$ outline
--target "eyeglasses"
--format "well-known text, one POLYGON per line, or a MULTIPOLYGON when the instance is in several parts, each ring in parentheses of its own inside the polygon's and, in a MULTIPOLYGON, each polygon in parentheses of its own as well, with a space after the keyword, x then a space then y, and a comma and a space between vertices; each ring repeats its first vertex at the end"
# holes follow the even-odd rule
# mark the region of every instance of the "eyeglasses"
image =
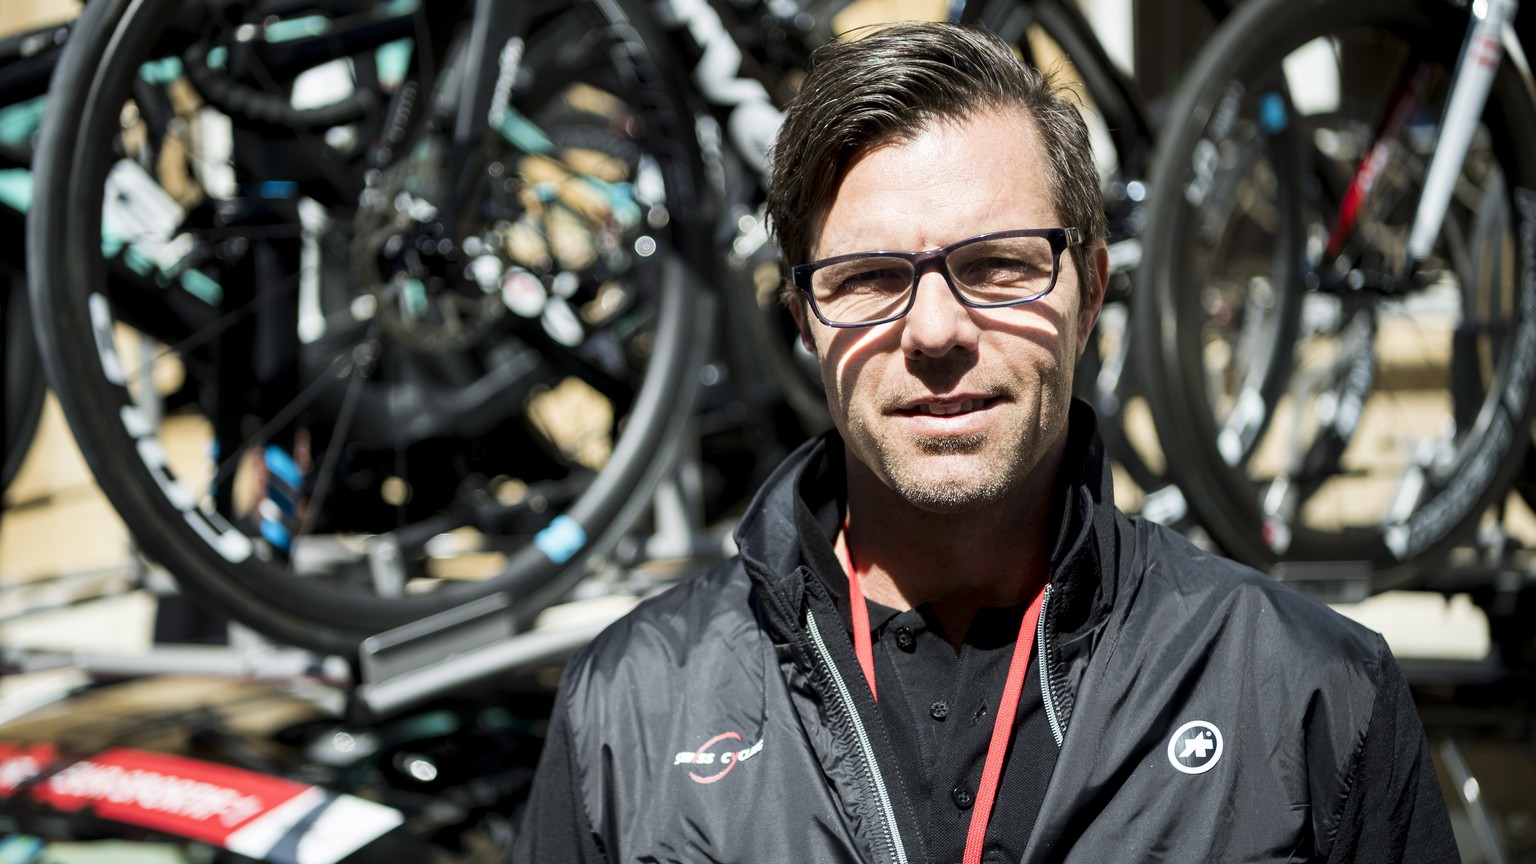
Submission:
POLYGON ((941 272, 952 293, 963 305, 974 308, 1014 307, 1040 299, 1052 291, 1060 271, 1059 260, 1063 249, 1083 243, 1079 228, 1068 227, 1004 231, 975 236, 936 250, 921 252, 882 251, 846 254, 791 267, 792 283, 809 297, 814 314, 827 326, 842 328, 868 327, 896 320, 908 314, 915 300, 917 282, 926 270, 941 272))

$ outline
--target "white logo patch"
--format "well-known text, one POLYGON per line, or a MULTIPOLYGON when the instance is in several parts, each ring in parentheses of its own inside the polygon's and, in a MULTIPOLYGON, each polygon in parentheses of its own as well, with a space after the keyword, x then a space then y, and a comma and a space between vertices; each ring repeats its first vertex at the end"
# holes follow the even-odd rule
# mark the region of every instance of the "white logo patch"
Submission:
POLYGON ((1210 770, 1219 760, 1223 752, 1223 738, 1218 728, 1207 721, 1195 720, 1184 724, 1175 732, 1169 742, 1167 750, 1168 759, 1175 769, 1188 774, 1199 774, 1210 770))

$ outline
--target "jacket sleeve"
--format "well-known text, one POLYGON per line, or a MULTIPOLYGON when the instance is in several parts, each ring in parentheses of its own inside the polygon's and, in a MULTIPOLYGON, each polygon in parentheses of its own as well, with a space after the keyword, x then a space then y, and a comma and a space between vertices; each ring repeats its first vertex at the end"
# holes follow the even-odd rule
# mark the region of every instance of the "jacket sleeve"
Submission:
POLYGON ((1383 644, 1381 678, 1368 729, 1349 779, 1348 791, 1327 861, 1380 864, 1460 862, 1460 858, 1436 772, 1413 700, 1396 662, 1383 644))
POLYGON ((582 795, 581 774, 576 764, 574 743, 570 730, 566 692, 564 688, 556 703, 520 830, 515 840, 512 864, 604 864, 608 859, 597 842, 582 795))

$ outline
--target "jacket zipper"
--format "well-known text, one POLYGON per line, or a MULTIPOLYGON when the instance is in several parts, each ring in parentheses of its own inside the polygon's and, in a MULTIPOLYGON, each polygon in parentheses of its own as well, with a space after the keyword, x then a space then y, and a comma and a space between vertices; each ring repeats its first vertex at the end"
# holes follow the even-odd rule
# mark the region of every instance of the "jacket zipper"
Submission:
POLYGON ((837 688, 854 728, 864 755, 870 767, 876 796, 890 833, 895 859, 899 864, 907 864, 907 858, 901 839, 891 800, 876 759, 871 742, 846 683, 838 670, 822 637, 812 612, 807 608, 806 614, 812 639, 837 688))
POLYGON ((1045 596, 1042 602, 1039 622, 1036 635, 1037 645, 1036 649, 1039 675, 1043 702, 1052 734, 1058 747, 1062 746, 1064 739, 1064 733, 1061 727, 1050 683, 1047 647, 1047 613, 1049 605, 1051 586, 1047 585, 1045 589, 1045 596))

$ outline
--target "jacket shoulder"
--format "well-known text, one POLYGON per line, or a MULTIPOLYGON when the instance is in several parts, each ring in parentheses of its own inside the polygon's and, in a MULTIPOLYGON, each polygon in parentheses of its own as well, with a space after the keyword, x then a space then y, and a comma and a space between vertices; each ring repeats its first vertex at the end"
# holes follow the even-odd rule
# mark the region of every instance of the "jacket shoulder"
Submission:
POLYGON ((1203 549, 1169 527, 1133 518, 1141 554, 1141 582, 1136 593, 1152 600, 1159 612, 1170 620, 1207 621, 1222 625, 1215 632, 1265 647, 1265 654, 1283 663, 1311 662, 1320 673, 1338 672, 1341 666, 1355 667, 1374 682, 1389 651, 1382 636, 1319 601, 1248 566, 1203 549))
POLYGON ((762 632, 753 610, 752 587, 738 559, 730 559, 643 602, 603 631, 569 661, 562 685, 575 708, 585 696, 610 696, 623 691, 643 698, 662 697, 669 679, 725 665, 732 652, 760 640, 762 632), (704 657, 709 663, 690 663, 694 657, 704 657))

